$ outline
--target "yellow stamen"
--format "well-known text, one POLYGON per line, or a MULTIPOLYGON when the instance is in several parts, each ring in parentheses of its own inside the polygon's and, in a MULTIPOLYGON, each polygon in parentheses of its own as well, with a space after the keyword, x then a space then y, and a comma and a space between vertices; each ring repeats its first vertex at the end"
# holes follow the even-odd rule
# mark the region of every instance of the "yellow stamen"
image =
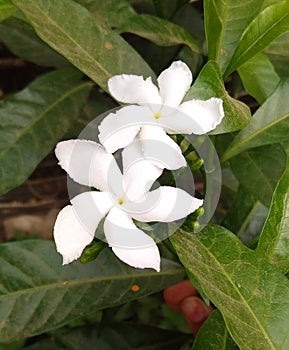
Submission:
POLYGON ((161 114, 157 112, 158 113, 156 113, 152 116, 156 119, 159 119, 161 116, 161 114))
POLYGON ((124 204, 125 201, 124 198, 120 197, 118 200, 118 204, 120 205, 124 204))

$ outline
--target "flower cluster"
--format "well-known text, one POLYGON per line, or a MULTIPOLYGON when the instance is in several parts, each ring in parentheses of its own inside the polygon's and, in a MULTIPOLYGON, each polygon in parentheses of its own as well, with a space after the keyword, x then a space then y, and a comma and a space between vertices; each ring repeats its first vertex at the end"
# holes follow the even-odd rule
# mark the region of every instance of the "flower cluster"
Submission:
POLYGON ((93 239, 100 221, 104 218, 103 229, 106 241, 120 260, 134 267, 160 270, 160 255, 156 244, 153 239, 137 227, 134 220, 142 222, 170 222, 184 218, 202 205, 203 201, 192 196, 182 189, 168 186, 160 186, 152 190, 152 185, 165 169, 177 169, 187 165, 180 148, 167 134, 203 134, 213 129, 221 122, 224 115, 221 99, 213 98, 206 101, 196 100, 182 101, 192 82, 192 76, 188 66, 179 60, 161 73, 157 79, 158 87, 148 78, 126 74, 114 76, 108 80, 109 91, 117 101, 131 105, 121 107, 117 112, 108 114, 99 127, 99 143, 86 140, 69 140, 58 143, 55 152, 61 166, 73 180, 81 184, 95 188, 97 191, 88 191, 75 196, 67 206, 60 211, 55 224, 54 234, 57 250, 63 257, 63 264, 67 264, 81 256, 83 250, 93 239), (122 149, 122 172, 113 155, 118 149, 122 149))

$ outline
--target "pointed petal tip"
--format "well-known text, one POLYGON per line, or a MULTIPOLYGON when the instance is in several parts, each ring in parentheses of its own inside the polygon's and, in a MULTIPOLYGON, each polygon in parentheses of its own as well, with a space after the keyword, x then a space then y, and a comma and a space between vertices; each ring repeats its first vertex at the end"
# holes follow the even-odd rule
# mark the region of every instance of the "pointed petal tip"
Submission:
POLYGON ((153 269, 158 272, 160 272, 160 256, 159 251, 156 245, 149 248, 145 248, 136 250, 130 249, 125 249, 112 247, 114 254, 122 261, 128 265, 132 267, 142 269, 149 268, 153 269))
POLYGON ((192 213, 196 210, 203 206, 204 202, 204 200, 203 199, 199 199, 194 197, 191 208, 191 213, 192 213))

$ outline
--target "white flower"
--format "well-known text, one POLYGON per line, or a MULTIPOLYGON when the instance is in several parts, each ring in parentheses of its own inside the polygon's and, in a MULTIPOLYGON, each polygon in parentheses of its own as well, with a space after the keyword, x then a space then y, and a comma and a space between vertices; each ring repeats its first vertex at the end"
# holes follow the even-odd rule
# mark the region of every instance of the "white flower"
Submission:
MULTIPOLYGON (((153 84, 150 77, 145 80, 142 76, 122 74, 109 78, 108 85, 111 95, 117 100, 123 103, 129 103, 133 105, 123 107, 115 113, 110 113, 102 122, 99 127, 99 139, 109 153, 113 153, 117 150, 127 146, 136 138, 140 140, 155 140, 172 149, 171 159, 167 169, 177 169, 187 164, 179 147, 166 133, 173 134, 203 134, 213 129, 222 121, 224 114, 222 100, 218 98, 211 98, 205 101, 199 100, 192 100, 181 103, 192 82, 191 72, 185 63, 178 61, 172 63, 170 67, 162 72, 157 79, 159 88, 153 84)), ((149 142, 143 148, 143 157, 159 159, 155 153, 156 147, 148 147, 153 143, 149 142)), ((155 164, 161 167, 164 167, 156 161, 155 164)))
POLYGON ((133 147, 133 152, 128 148, 122 152, 123 170, 122 174, 112 154, 107 153, 103 147, 95 142, 82 140, 71 140, 58 143, 55 152, 61 166, 69 175, 72 179, 81 184, 94 187, 100 191, 91 191, 82 193, 76 196, 71 200, 71 204, 61 210, 55 223, 54 234, 57 250, 63 257, 63 264, 67 264, 80 257, 83 250, 94 238, 95 231, 101 219, 105 217, 104 226, 104 232, 107 242, 119 259, 134 267, 141 268, 151 268, 160 271, 160 256, 157 246, 154 241, 134 224, 133 219, 144 222, 156 221, 169 222, 183 218, 201 206, 203 201, 193 197, 183 190, 172 187, 163 186, 149 192, 152 184, 161 174, 162 170, 145 160, 135 153, 137 148, 133 147))

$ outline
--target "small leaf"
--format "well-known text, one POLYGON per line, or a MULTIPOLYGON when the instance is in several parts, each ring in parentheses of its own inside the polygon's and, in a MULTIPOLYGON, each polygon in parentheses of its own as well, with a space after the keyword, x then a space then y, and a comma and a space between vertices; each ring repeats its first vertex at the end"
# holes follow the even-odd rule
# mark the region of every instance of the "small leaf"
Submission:
POLYGON ((0 105, 0 193, 4 193, 24 182, 43 158, 52 150, 55 145, 70 129, 79 112, 86 100, 92 85, 90 82, 85 82, 81 81, 81 73, 73 69, 63 69, 49 73, 38 78, 22 91, 2 101, 0 105))
POLYGON ((248 60, 268 46, 272 41, 285 32, 289 31, 289 14, 288 10, 289 2, 288 0, 284 0, 268 7, 258 14, 246 29, 241 38, 230 62, 224 74, 225 78, 226 77, 248 60))
POLYGON ((207 225, 200 234, 190 234, 180 230, 170 238, 183 264, 199 281, 205 293, 222 314, 232 338, 242 350, 285 350, 289 348, 289 338, 288 315, 289 302, 288 298, 289 288, 289 281, 277 270, 254 252, 245 247, 234 234, 222 227, 214 225, 207 225))
POLYGON ((0 22, 1 22, 13 15, 16 11, 17 10, 15 6, 14 6, 10 0, 0 0, 0 22))
POLYGON ((244 86, 247 92, 252 96, 261 104, 266 101, 267 98, 272 95, 272 94, 280 82, 280 78, 274 69, 274 68, 268 57, 261 53, 259 53, 252 58, 240 67, 238 68, 238 72, 242 80, 244 86))
POLYGON ((61 67, 68 66, 69 62, 65 60, 62 56, 57 53, 46 44, 38 37, 33 29, 24 19, 20 18, 11 18, 0 24, 0 36, 1 40, 9 49, 12 53, 21 58, 30 62, 32 62, 42 66, 55 67, 61 67))
POLYGON ((286 156, 282 147, 276 144, 260 147, 245 152, 234 158, 230 161, 231 167, 236 177, 242 186, 254 196, 254 198, 260 200, 265 206, 269 207, 270 205, 272 196, 276 185, 281 176, 286 164, 286 156))
POLYGON ((248 149, 288 140, 289 130, 289 106, 288 102, 289 78, 282 80, 274 92, 258 110, 254 115, 249 125, 239 132, 222 157, 223 162, 240 153, 248 149))
POLYGON ((257 251, 261 256, 265 258, 272 264, 276 266, 279 270, 285 274, 289 271, 289 162, 287 159, 287 166, 274 192, 268 217, 262 231, 257 249, 257 251))
POLYGON ((214 310, 209 317, 202 326, 198 333, 193 346, 191 350, 235 350, 239 349, 232 339, 228 333, 226 325, 221 314, 218 310, 214 310))
POLYGON ((107 81, 113 75, 125 73, 139 74, 146 76, 154 76, 153 72, 147 64, 141 57, 122 37, 115 33, 98 26, 92 14, 85 8, 71 0, 13 0, 13 3, 22 11, 29 20, 40 38, 62 55, 69 61, 104 89, 107 91, 107 81))
POLYGON ((225 89, 224 84, 217 65, 214 61, 209 61, 202 69, 193 85, 190 89, 185 97, 185 100, 196 99, 200 99, 205 100, 211 97, 217 97, 223 100, 225 115, 221 124, 209 134, 217 134, 230 132, 238 130, 248 124, 251 114, 248 106, 230 96, 225 89))
POLYGON ((262 5, 262 1, 258 0, 238 1, 240 0, 205 0, 204 5, 205 25, 209 59, 212 59, 219 63, 221 72, 223 73, 227 65, 230 60, 243 32, 259 11, 262 5))
POLYGON ((1 275, 0 294, 0 337, 2 342, 8 342, 44 332, 61 326, 77 318, 100 309, 114 306, 161 290, 168 286, 181 280, 185 274, 178 264, 163 259, 160 273, 158 273, 150 269, 141 270, 132 268, 119 261, 109 249, 104 249, 94 262, 83 264, 76 262, 66 266, 61 266, 61 257, 56 251, 53 243, 49 241, 30 240, 26 241, 9 243, 0 245, 0 271, 1 275), (131 285, 138 285, 140 289, 136 292, 131 290, 131 285))

